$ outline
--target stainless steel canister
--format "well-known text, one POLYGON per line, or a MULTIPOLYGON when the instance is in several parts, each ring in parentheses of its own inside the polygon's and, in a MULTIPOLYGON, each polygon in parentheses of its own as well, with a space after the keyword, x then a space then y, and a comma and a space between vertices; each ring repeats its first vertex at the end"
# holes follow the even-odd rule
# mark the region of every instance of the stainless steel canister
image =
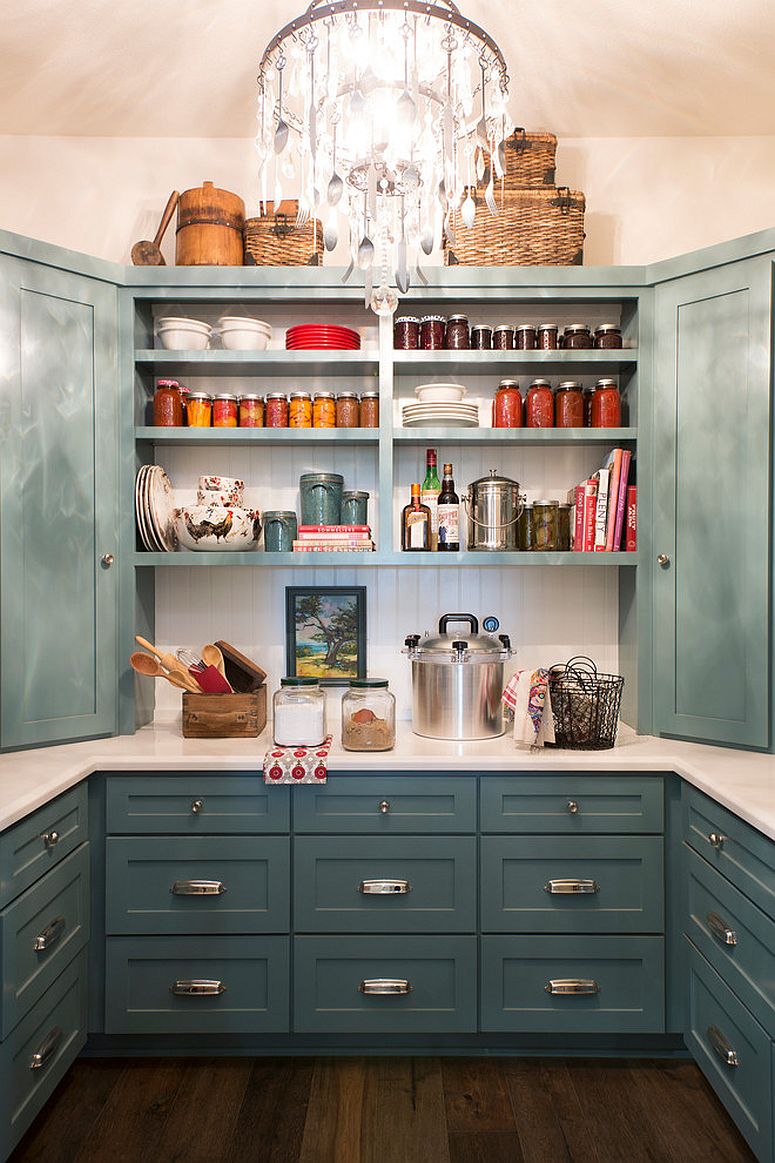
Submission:
POLYGON ((518 482, 497 474, 497 470, 491 469, 488 477, 480 478, 468 485, 468 492, 463 499, 467 509, 467 546, 469 550, 500 551, 513 551, 518 549, 518 539, 517 524, 523 507, 518 482))
POLYGON ((438 637, 411 635, 405 640, 407 654, 412 664, 413 705, 412 721, 415 734, 436 739, 467 740, 497 737, 505 732, 502 701, 504 663, 511 655, 510 639, 505 634, 496 638, 479 634, 478 618, 470 614, 446 614, 440 619, 438 637), (452 623, 467 623, 468 630, 447 631, 452 623))

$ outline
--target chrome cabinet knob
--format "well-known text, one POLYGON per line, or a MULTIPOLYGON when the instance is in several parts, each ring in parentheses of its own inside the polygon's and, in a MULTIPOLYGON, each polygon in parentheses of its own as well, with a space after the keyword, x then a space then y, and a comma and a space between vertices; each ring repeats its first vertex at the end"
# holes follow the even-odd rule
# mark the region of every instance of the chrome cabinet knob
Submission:
POLYGON ((387 814, 390 810, 391 805, 390 805, 389 801, 383 800, 378 804, 378 809, 381 814, 387 814))
POLYGON ((195 799, 191 804, 191 812, 196 815, 201 813, 204 807, 204 801, 201 799, 195 799))
POLYGON ((566 805, 567 811, 571 814, 576 814, 579 812, 579 808, 578 803, 574 800, 569 800, 566 805))
POLYGON ((671 562, 671 559, 669 555, 664 553, 660 553, 657 557, 657 562, 660 567, 664 569, 668 568, 671 562))
POLYGON ((41 837, 44 843, 47 848, 53 848, 59 843, 60 837, 59 833, 55 830, 45 833, 43 833, 41 837))
POLYGON ((716 849, 721 849, 727 837, 723 834, 714 831, 714 832, 709 833, 708 838, 709 843, 716 849))
POLYGON ((105 569, 109 569, 114 563, 115 559, 113 553, 107 553, 101 556, 101 564, 105 569))

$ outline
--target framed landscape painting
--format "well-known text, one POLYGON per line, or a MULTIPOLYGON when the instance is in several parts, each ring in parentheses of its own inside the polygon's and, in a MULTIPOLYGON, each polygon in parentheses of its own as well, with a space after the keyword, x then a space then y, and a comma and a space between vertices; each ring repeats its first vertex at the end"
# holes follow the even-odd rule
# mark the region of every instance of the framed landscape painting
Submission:
POLYGON ((366 677, 366 586, 350 587, 286 587, 286 669, 289 676, 317 678, 324 686, 346 685, 351 678, 366 677))

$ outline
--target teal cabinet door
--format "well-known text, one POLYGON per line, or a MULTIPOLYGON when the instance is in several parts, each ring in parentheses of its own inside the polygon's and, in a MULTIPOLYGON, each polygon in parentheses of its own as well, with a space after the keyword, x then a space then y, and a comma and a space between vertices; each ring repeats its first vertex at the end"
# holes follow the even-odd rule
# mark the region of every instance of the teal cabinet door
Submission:
POLYGON ((104 555, 115 555, 117 544, 117 431, 116 287, 106 282, 21 260, 0 258, 0 325, 5 367, 0 386, 0 746, 10 748, 110 734, 116 731, 116 630, 118 569, 109 567, 104 555))
POLYGON ((763 748, 769 745, 770 685, 768 663, 770 617, 768 591, 771 509, 769 494, 770 426, 770 327, 772 264, 765 256, 670 281, 656 287, 655 437, 653 559, 647 566, 654 575, 655 726, 658 733, 691 739, 763 748))

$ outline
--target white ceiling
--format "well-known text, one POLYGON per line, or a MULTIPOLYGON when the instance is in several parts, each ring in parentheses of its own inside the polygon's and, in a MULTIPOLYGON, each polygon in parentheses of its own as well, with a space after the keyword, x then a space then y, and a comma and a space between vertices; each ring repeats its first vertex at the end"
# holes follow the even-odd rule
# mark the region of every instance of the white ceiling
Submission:
MULTIPOLYGON (((510 66, 513 121, 533 129, 551 129, 560 136, 775 135, 775 3, 771 0, 510 0, 460 0, 459 7, 497 38, 510 66)), ((255 77, 261 52, 275 30, 306 7, 306 0, 125 0, 3 0, 0 24, 0 134, 172 137, 250 137, 255 125, 255 77)))

